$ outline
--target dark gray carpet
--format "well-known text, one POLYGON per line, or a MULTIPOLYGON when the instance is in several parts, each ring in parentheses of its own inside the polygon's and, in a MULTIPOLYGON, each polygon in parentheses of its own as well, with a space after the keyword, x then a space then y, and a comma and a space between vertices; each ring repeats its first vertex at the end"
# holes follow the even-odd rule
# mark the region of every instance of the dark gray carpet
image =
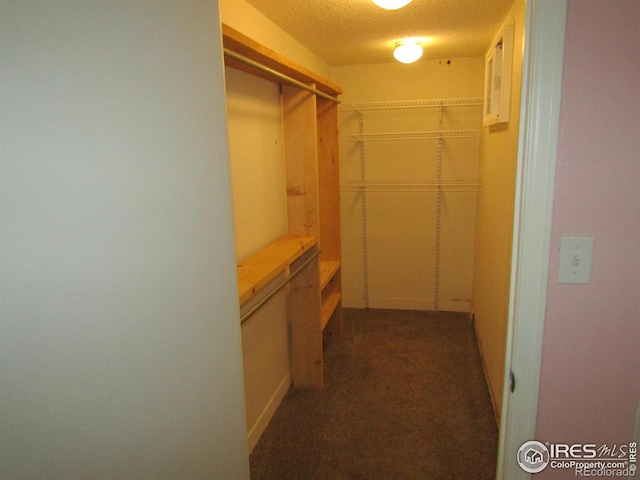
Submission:
POLYGON ((290 389, 250 457, 252 480, 312 479, 316 480, 453 479, 494 480, 497 451, 497 431, 474 334, 466 314, 381 310, 344 310, 345 340, 340 344, 330 344, 325 347, 325 389, 320 391, 290 389))

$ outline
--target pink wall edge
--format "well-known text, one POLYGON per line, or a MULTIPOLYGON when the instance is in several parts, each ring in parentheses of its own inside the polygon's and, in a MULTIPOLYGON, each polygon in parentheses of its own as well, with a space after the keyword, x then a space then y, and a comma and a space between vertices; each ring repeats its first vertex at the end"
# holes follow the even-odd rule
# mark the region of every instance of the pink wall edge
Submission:
MULTIPOLYGON (((640 3, 635 0, 569 0, 568 5, 558 153, 550 259, 548 292, 543 345, 536 439, 553 443, 574 443, 619 444, 631 441, 640 395, 640 205, 640 91, 637 86, 640 78, 640 58, 637 47, 640 43, 640 3), (594 236, 594 244, 591 283, 587 285, 558 284, 559 247, 561 236, 594 236)), ((560 478, 568 472, 547 470, 539 478, 560 478)))

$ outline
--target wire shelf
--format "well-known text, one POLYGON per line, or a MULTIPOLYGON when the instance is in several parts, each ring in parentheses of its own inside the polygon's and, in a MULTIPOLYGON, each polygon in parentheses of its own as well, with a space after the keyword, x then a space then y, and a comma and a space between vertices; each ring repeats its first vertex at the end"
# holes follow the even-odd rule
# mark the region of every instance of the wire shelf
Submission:
POLYGON ((396 109, 419 108, 428 108, 448 106, 483 106, 483 98, 472 98, 437 99, 417 100, 395 101, 341 104, 340 111, 352 111, 375 110, 396 109))
POLYGON ((341 185, 341 191, 362 192, 478 192, 482 186, 478 183, 462 182, 365 182, 350 182, 345 184, 341 185))
MULTIPOLYGON (((445 130, 443 121, 448 112, 447 107, 459 107, 465 110, 465 123, 460 125, 468 128, 476 126, 475 115, 481 118, 481 110, 484 103, 483 98, 450 98, 446 99, 415 100, 341 104, 338 110, 346 124, 348 134, 344 129, 339 137, 342 142, 354 142, 360 153, 360 180, 346 181, 340 186, 341 192, 352 192, 360 200, 362 220, 362 257, 363 297, 365 308, 369 308, 369 235, 368 220, 371 213, 368 206, 368 200, 388 195, 386 192, 396 192, 400 196, 408 192, 420 192, 410 201, 436 200, 436 216, 433 234, 436 246, 434 258, 434 279, 433 306, 437 312, 440 307, 440 256, 442 215, 447 214, 446 207, 447 199, 454 195, 474 198, 481 190, 481 186, 476 179, 469 180, 443 181, 444 152, 449 143, 448 139, 478 138, 479 130, 445 130), (416 157, 431 162, 434 156, 431 148, 437 144, 437 176, 431 181, 399 180, 371 181, 367 172, 367 157, 370 149, 375 151, 377 147, 368 142, 401 141, 392 146, 399 145, 403 140, 407 146, 414 141, 423 141, 411 145, 416 152, 416 157), (430 122, 434 109, 438 116, 438 126, 436 131, 386 132, 366 133, 365 120, 379 118, 402 116, 415 120, 428 113, 430 122), (431 107, 432 111, 414 111, 431 107), (401 109, 414 109, 413 112, 402 112, 401 109), (369 114, 365 111, 381 111, 382 112, 369 114), (356 131, 355 120, 360 120, 356 131)), ((422 123, 427 128, 433 128, 432 123, 422 123)), ((368 128, 375 131, 375 122, 368 128)), ((397 126, 397 130, 415 127, 403 127, 397 126)), ((379 129, 391 128, 379 126, 379 129)))
POLYGON ((408 140, 434 139, 447 138, 471 138, 476 136, 476 130, 444 130, 442 131, 401 132, 389 133, 350 134, 345 134, 340 136, 340 140, 349 142, 368 141, 408 140))

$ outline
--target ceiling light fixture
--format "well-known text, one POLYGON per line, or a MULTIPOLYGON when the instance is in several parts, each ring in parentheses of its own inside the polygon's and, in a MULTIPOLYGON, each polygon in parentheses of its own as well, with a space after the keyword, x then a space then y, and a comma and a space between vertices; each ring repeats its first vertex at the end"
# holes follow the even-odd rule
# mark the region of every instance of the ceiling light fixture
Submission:
POLYGON ((406 64, 415 62, 422 56, 423 52, 422 47, 418 41, 414 40, 405 40, 403 41, 396 42, 396 46, 394 50, 394 57, 399 61, 406 64))
POLYGON ((373 4, 374 3, 380 7, 389 10, 395 10, 401 8, 405 6, 413 0, 373 0, 373 4))

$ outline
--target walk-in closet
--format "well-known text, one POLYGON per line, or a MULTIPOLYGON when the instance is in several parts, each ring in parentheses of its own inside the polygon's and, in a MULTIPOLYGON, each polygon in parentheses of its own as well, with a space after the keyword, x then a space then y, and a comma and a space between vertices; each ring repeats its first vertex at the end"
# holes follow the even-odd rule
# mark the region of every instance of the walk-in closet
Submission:
POLYGON ((527 480, 531 478, 634 477, 640 433, 640 256, 636 253, 640 227, 639 97, 634 79, 640 78, 640 0, 171 0, 55 1, 0 1, 0 480, 527 480), (563 461, 593 451, 585 445, 597 445, 604 468, 563 461))
MULTIPOLYGON (((513 56, 513 35, 522 42, 524 2, 504 2, 488 37, 474 55, 437 57, 424 45, 425 57, 410 66, 393 60, 331 64, 289 33, 286 13, 259 0, 221 3, 230 161, 243 352, 248 445, 256 478, 293 478, 302 471, 282 466, 285 458, 314 456, 308 449, 322 449, 315 463, 300 463, 300 469, 318 469, 316 478, 334 478, 328 466, 338 453, 358 455, 358 407, 373 415, 360 418, 375 431, 378 418, 393 419, 406 401, 409 415, 442 418, 439 429, 452 430, 456 421, 473 427, 454 442, 480 431, 488 446, 481 478, 489 478, 494 469, 502 384, 510 244, 509 208, 513 208, 517 121, 517 98, 521 52, 505 63, 505 55, 513 56), (499 119, 500 90, 494 82, 501 75, 514 86, 505 89, 512 120, 499 119), (355 443, 355 450, 338 448, 341 442, 355 443), (504 74, 505 64, 516 66, 504 74)), ((416 422, 411 428, 422 430, 436 424, 416 422)), ((402 475, 388 465, 380 471, 402 475)), ((416 470, 433 468, 416 461, 416 470)), ((365 462, 358 467, 366 470, 376 464, 365 462)))

